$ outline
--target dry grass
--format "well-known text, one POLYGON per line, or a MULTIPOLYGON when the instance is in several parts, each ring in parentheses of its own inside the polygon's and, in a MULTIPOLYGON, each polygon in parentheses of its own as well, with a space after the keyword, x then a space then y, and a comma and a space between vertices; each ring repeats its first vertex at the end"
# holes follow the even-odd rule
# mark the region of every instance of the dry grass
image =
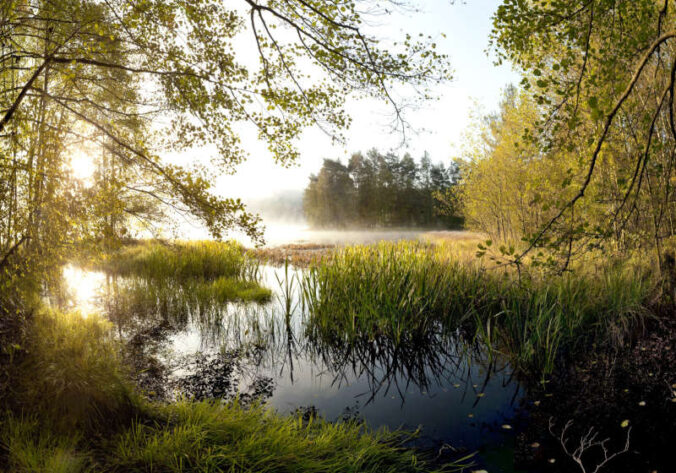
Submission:
POLYGON ((263 263, 274 265, 283 265, 287 262, 297 267, 307 267, 314 263, 318 262, 321 258, 333 252, 338 246, 331 244, 306 243, 304 244, 289 244, 271 248, 265 248, 249 250, 249 254, 263 263))

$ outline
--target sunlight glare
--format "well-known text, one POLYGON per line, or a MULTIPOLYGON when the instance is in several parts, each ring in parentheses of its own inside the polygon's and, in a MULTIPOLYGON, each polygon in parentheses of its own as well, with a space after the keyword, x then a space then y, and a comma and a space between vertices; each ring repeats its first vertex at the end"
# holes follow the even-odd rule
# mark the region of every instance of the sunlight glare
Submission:
POLYGON ((73 176, 80 181, 87 187, 91 187, 93 184, 93 176, 96 169, 96 164, 92 154, 89 150, 81 149, 74 149, 70 155, 70 170, 73 176))
POLYGON ((90 313, 100 312, 100 305, 97 299, 97 294, 99 290, 105 282, 105 274, 101 272, 83 270, 73 265, 67 265, 63 270, 63 276, 66 283, 66 287, 71 297, 72 303, 75 310, 79 310, 85 318, 90 313))

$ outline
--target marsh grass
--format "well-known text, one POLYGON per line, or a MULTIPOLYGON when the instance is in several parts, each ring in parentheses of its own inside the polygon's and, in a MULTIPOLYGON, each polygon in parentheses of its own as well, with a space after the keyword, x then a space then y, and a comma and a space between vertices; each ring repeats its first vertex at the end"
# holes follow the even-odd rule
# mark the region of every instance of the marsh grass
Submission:
POLYGON ((101 255, 92 259, 90 265, 113 275, 146 279, 154 284, 157 292, 168 291, 178 291, 198 299, 204 304, 234 301, 247 301, 264 302, 270 299, 271 291, 260 286, 260 273, 258 261, 246 255, 243 247, 235 242, 202 241, 166 243, 158 241, 148 241, 122 247, 115 251, 101 255))
POLYGON ((130 386, 119 358, 117 342, 111 335, 109 322, 95 315, 66 314, 44 309, 33 318, 24 344, 26 352, 25 358, 14 374, 17 382, 12 402, 6 406, 0 431, 0 466, 6 465, 7 471, 57 473, 124 471, 129 472, 192 472, 215 471, 257 472, 397 472, 452 471, 471 460, 465 457, 456 463, 433 467, 414 451, 402 445, 410 436, 401 431, 373 430, 353 422, 331 423, 318 418, 305 419, 298 415, 284 416, 258 405, 246 408, 236 402, 182 400, 171 404, 153 403, 138 396, 130 386))
POLYGON ((131 275, 157 279, 172 278, 179 279, 200 278, 211 280, 223 277, 248 278, 252 276, 251 261, 246 258, 243 247, 236 242, 198 241, 179 242, 169 243, 153 240, 123 247, 116 251, 102 255, 96 263, 102 269, 108 272, 121 275, 131 275))
POLYGON ((350 340, 360 337, 373 338, 386 335, 396 341, 412 334, 429 331, 440 324, 446 333, 463 333, 466 340, 479 343, 488 350, 506 355, 517 368, 549 374, 563 355, 582 350, 594 343, 620 343, 650 315, 649 304, 657 285, 647 269, 633 265, 609 264, 558 276, 535 274, 519 279, 513 271, 488 270, 477 262, 458 262, 448 246, 409 242, 348 247, 328 257, 312 267, 303 281, 305 304, 310 310, 310 328, 317 333, 350 340))
POLYGON ((268 472, 290 471, 299 472, 411 472, 427 470, 424 462, 402 446, 408 437, 399 433, 385 430, 371 431, 363 425, 352 422, 331 423, 318 419, 305 420, 295 416, 283 417, 259 406, 243 410, 236 402, 216 409, 214 404, 206 402, 197 403, 184 401, 167 408, 163 415, 170 419, 170 429, 137 423, 116 440, 115 465, 125 471, 143 471, 144 465, 152 465, 159 471, 235 471, 268 472))

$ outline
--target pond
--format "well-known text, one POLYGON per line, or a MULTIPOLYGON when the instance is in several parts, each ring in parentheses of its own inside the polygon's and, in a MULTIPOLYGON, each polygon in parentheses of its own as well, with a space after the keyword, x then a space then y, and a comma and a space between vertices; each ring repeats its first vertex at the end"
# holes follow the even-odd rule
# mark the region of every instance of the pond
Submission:
MULTIPOLYGON (((623 353, 601 353, 557 372, 545 383, 514 373, 506 359, 485 354, 479 347, 445 327, 433 327, 425 335, 394 341, 382 336, 349 342, 326 338, 312 330, 310 318, 299 296, 298 269, 261 266, 261 283, 274 291, 269 303, 215 303, 198 299, 189 287, 174 282, 160 285, 138 278, 121 278, 68 266, 63 270, 72 306, 85 316, 96 311, 111 319, 139 385, 149 397, 169 401, 184 394, 199 399, 238 399, 241 403, 262 402, 282 413, 300 412, 305 416, 319 415, 332 421, 359 420, 374 428, 385 427, 419 432, 410 444, 442 459, 454 459, 476 451, 474 471, 509 472, 565 472, 581 470, 562 450, 560 434, 567 420, 574 423, 566 432, 567 445, 576 446, 589 431, 608 441, 610 452, 620 450, 631 432, 631 449, 602 472, 668 471, 670 442, 676 437, 676 394, 671 395, 676 361, 673 338, 649 338, 623 353)), ((603 461, 599 447, 584 458, 592 467, 603 461)))
POLYGON ((221 306, 193 303, 180 295, 180 289, 173 288, 167 298, 154 292, 144 281, 117 277, 68 265, 64 272, 74 308, 84 313, 101 312, 112 320, 118 335, 126 345, 141 386, 153 396, 168 398, 181 393, 200 398, 216 397, 230 399, 239 396, 244 401, 257 399, 284 413, 299 411, 337 421, 348 419, 364 420, 371 427, 402 428, 411 431, 420 430, 413 444, 426 449, 456 453, 482 451, 482 463, 490 463, 491 471, 514 471, 488 460, 492 457, 499 458, 513 445, 512 421, 523 396, 523 390, 513 377, 509 365, 502 360, 489 360, 451 335, 433 334, 423 340, 413 340, 396 345, 387 340, 373 340, 361 345, 341 346, 316 338, 307 327, 307 315, 299 301, 298 288, 293 285, 297 270, 262 266, 262 283, 273 290, 273 299, 267 304, 229 303, 221 306), (287 279, 291 281, 291 290, 285 290, 287 279))

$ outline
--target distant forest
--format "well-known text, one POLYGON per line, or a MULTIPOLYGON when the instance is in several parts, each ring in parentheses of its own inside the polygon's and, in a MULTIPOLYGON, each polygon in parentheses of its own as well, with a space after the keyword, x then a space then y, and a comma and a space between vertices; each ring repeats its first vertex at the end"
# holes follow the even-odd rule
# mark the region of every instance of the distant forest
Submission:
POLYGON ((427 153, 417 163, 408 153, 400 157, 393 153, 382 154, 375 149, 364 154, 360 153, 353 154, 346 166, 338 160, 325 159, 319 174, 311 176, 303 198, 304 213, 311 226, 318 227, 351 227, 355 226, 372 227, 406 227, 410 226, 427 227, 459 227, 462 220, 447 209, 439 209, 435 196, 446 193, 459 182, 459 168, 454 162, 446 168, 443 164, 433 164, 427 153))

